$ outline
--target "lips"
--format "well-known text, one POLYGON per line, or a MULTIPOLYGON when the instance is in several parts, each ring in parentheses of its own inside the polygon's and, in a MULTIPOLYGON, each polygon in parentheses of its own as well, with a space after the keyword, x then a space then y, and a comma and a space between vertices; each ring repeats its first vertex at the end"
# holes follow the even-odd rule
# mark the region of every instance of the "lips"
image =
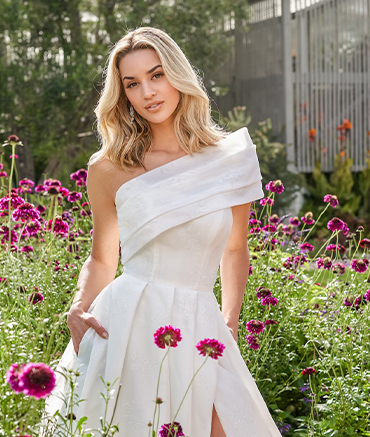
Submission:
POLYGON ((144 108, 147 109, 153 109, 157 107, 158 106, 164 102, 162 101, 156 101, 154 102, 149 104, 144 108))

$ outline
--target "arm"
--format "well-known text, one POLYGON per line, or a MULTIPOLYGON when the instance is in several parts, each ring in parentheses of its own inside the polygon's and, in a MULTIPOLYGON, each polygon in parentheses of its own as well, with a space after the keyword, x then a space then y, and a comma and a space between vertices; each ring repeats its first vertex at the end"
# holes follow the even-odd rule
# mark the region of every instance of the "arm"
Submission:
POLYGON ((88 327, 93 327, 103 338, 105 330, 93 315, 86 312, 96 297, 115 277, 118 265, 119 249, 119 236, 117 215, 114 202, 114 193, 111 180, 107 171, 112 165, 105 160, 89 167, 87 182, 87 189, 92 211, 93 225, 93 236, 91 253, 81 269, 77 284, 77 289, 67 317, 67 324, 70 330, 73 343, 77 354, 79 344, 88 327))
POLYGON ((220 267, 222 291, 222 315, 234 338, 237 342, 237 336, 239 320, 239 316, 244 296, 249 270, 249 254, 247 241, 250 207, 250 203, 239 205, 232 207, 233 219, 233 223, 231 232, 221 259, 220 267))

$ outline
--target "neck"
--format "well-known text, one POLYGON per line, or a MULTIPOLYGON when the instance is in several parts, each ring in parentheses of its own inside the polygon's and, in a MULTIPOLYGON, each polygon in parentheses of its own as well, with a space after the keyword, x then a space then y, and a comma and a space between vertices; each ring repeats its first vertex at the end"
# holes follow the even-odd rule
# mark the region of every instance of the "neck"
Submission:
POLYGON ((176 154, 180 153, 183 149, 179 145, 175 133, 172 119, 169 119, 164 122, 156 124, 151 122, 150 126, 152 131, 153 140, 151 149, 153 152, 162 151, 171 154, 176 154))

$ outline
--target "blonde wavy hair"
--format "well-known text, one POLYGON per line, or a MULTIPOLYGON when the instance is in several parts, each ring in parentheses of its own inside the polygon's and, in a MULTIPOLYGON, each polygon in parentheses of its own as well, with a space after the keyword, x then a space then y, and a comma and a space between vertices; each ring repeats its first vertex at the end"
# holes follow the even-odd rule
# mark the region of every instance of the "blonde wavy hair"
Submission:
POLYGON ((170 84, 180 92, 179 104, 175 110, 174 127, 177 140, 184 151, 191 155, 195 152, 201 152, 202 148, 213 145, 228 134, 214 122, 211 116, 210 102, 203 82, 175 41, 163 31, 152 27, 141 27, 129 32, 115 44, 110 52, 107 64, 103 74, 105 78, 103 90, 95 110, 97 121, 97 128, 101 146, 100 150, 93 154, 88 162, 89 166, 105 157, 113 163, 126 170, 139 166, 145 167, 143 163, 144 155, 150 150, 152 139, 151 129, 147 120, 135 112, 135 119, 132 124, 129 111, 130 103, 126 96, 118 68, 120 62, 127 54, 137 50, 150 49, 155 50, 160 60, 166 77, 170 84))

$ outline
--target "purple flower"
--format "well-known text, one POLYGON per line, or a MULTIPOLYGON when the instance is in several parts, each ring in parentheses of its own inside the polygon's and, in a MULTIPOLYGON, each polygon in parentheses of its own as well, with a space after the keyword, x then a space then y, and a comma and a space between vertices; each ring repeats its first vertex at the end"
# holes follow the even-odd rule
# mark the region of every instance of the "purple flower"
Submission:
POLYGON ((354 302, 354 300, 355 300, 353 296, 349 296, 344 299, 344 306, 350 307, 353 306, 354 302))
POLYGON ((0 177, 7 177, 7 173, 4 171, 0 171, 0 177))
POLYGON ((327 225, 327 228, 332 231, 339 231, 344 229, 345 225, 345 223, 340 219, 336 217, 335 217, 329 221, 327 225))
POLYGON ((254 226, 255 225, 260 225, 261 223, 261 221, 253 218, 254 219, 250 219, 249 222, 249 224, 254 226))
POLYGON ((218 358, 222 356, 223 351, 226 347, 216 339, 210 339, 206 338, 198 343, 196 347, 200 353, 200 355, 207 356, 207 354, 212 358, 217 360, 218 358))
POLYGON ((297 216, 296 216, 292 218, 289 218, 289 223, 294 226, 296 227, 300 225, 301 223, 301 222, 297 216))
POLYGON ((44 300, 44 296, 41 293, 37 292, 32 292, 34 293, 30 293, 28 297, 28 300, 34 305, 38 303, 43 301, 44 300))
POLYGON ((312 367, 308 367, 306 368, 301 372, 303 376, 307 375, 311 375, 315 373, 317 373, 316 369, 312 367))
POLYGON ((25 253, 33 252, 33 247, 28 245, 25 245, 27 246, 23 246, 21 249, 21 252, 27 252, 25 253))
POLYGON ((259 349, 260 345, 259 346, 258 339, 253 335, 249 335, 244 338, 246 338, 250 348, 255 350, 259 349))
POLYGON ((370 289, 366 291, 364 295, 364 299, 368 302, 370 302, 370 289))
POLYGON ((14 210, 12 214, 12 219, 15 221, 21 220, 23 224, 24 223, 29 221, 38 220, 39 220, 40 216, 39 210, 35 209, 34 205, 24 202, 26 203, 23 203, 14 210))
POLYGON ((258 299, 260 299, 272 296, 272 295, 271 291, 267 288, 263 286, 261 286, 256 288, 256 295, 258 299))
POLYGON ((19 386, 19 378, 23 370, 24 365, 16 363, 12 363, 10 367, 6 374, 6 381, 15 392, 20 393, 24 390, 19 386))
POLYGON ((264 328, 264 323, 258 320, 255 320, 253 319, 246 323, 246 327, 249 333, 254 334, 258 334, 263 332, 264 328))
POLYGON ((31 180, 26 178, 23 179, 19 181, 19 186, 22 187, 26 187, 30 188, 34 187, 35 183, 31 180))
POLYGON ((314 250, 314 246, 312 244, 308 243, 304 243, 300 245, 300 247, 301 251, 305 251, 304 252, 308 251, 312 251, 314 250))
POLYGON ((339 252, 340 247, 338 245, 334 244, 331 244, 326 247, 326 251, 334 251, 338 250, 339 252))
POLYGON ((324 202, 329 203, 334 208, 339 205, 339 203, 337 197, 337 196, 329 194, 328 194, 324 196, 324 202))
POLYGON ((359 273, 364 273, 367 269, 367 265, 369 261, 366 259, 353 259, 351 263, 351 268, 354 270, 359 273))
POLYGON ((298 388, 302 394, 305 391, 309 390, 310 388, 308 383, 304 383, 303 387, 301 387, 299 386, 298 388))
POLYGON ((280 219, 278 215, 277 214, 273 214, 269 219, 270 222, 276 225, 280 222, 280 219))
POLYGON ((276 306, 278 303, 278 299, 272 296, 268 297, 266 297, 262 298, 261 303, 264 306, 269 306, 271 304, 272 306, 276 306))
POLYGON ((67 200, 70 202, 75 202, 82 199, 82 194, 81 192, 73 191, 68 195, 67 200))
MULTIPOLYGON (((7 226, 3 225, 1 226, 0 227, 0 235, 3 235, 3 237, 1 241, 1 244, 6 244, 4 243, 9 242, 9 229, 7 226)), ((17 234, 13 229, 11 232, 11 244, 12 244, 18 241, 18 237, 17 234)))
POLYGON ((304 264, 306 261, 307 263, 307 259, 305 255, 301 255, 294 257, 294 262, 295 266, 300 266, 304 264))
POLYGON ((35 192, 39 193, 42 192, 46 192, 47 190, 47 186, 41 185, 37 185, 35 188, 35 192))
POLYGON ((55 386, 55 382, 56 380, 54 372, 52 369, 43 363, 28 363, 23 367, 23 371, 19 377, 19 388, 21 388, 24 394, 34 397, 37 399, 44 398, 51 393, 55 386))
POLYGON ((317 268, 323 268, 329 270, 331 270, 332 266, 332 262, 330 257, 325 257, 323 258, 318 258, 318 260, 316 262, 317 268))
POLYGON ((284 187, 283 184, 281 180, 274 180, 276 181, 271 181, 267 184, 265 186, 266 190, 267 190, 271 192, 277 192, 275 193, 280 194, 284 191, 284 187))
POLYGON ((263 225, 262 230, 265 231, 273 233, 276 232, 277 229, 275 225, 269 224, 264 226, 263 225))
POLYGON ((333 265, 333 272, 335 273, 339 273, 337 274, 343 275, 345 272, 346 267, 345 266, 343 263, 335 263, 337 264, 333 265))
POLYGON ((252 228, 251 228, 249 232, 250 232, 250 234, 260 233, 261 232, 261 228, 259 227, 254 227, 252 228))
POLYGON ((182 340, 181 332, 180 329, 174 327, 170 325, 168 325, 159 328, 154 334, 154 341, 156 345, 160 348, 165 349, 166 345, 170 347, 177 347, 178 343, 182 340))
POLYGON ((265 326, 270 325, 277 324, 279 323, 271 319, 267 319, 264 323, 265 326))
POLYGON ((169 436, 170 437, 185 436, 185 435, 179 422, 174 422, 172 427, 171 428, 171 423, 167 423, 163 425, 162 426, 159 430, 159 432, 158 437, 165 437, 169 436))
POLYGON ((274 205, 274 199, 270 198, 265 198, 261 199, 259 203, 263 206, 268 205, 274 205))
POLYGON ((33 221, 28 223, 27 223, 25 227, 25 232, 30 236, 35 236, 40 229, 41 229, 41 225, 40 221, 36 220, 33 221))
MULTIPOLYGON (((12 192, 11 195, 11 208, 16 208, 26 201, 25 200, 17 194, 12 192)), ((9 196, 7 196, 5 197, 0 199, 0 209, 4 210, 8 210, 9 202, 9 196)))
POLYGON ((313 218, 313 216, 312 212, 308 212, 302 217, 301 218, 302 222, 308 225, 311 225, 316 222, 315 221, 313 218))
POLYGON ((249 271, 248 276, 251 276, 253 272, 253 267, 251 266, 249 266, 249 271))
POLYGON ((55 217, 54 226, 53 228, 53 221, 52 219, 48 221, 44 222, 44 229, 45 231, 49 231, 53 230, 53 233, 56 235, 61 234, 59 235, 64 235, 68 233, 69 227, 68 223, 62 220, 63 219, 59 216, 55 217))

